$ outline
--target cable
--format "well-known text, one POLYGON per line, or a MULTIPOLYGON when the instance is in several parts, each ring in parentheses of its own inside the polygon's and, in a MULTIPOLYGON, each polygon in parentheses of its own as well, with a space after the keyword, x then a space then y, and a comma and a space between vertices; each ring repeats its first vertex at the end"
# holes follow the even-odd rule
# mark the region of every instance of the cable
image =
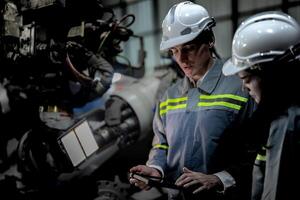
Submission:
POLYGON ((275 57, 274 60, 274 61, 283 62, 289 62, 291 60, 295 59, 299 56, 300 52, 300 43, 299 43, 295 45, 286 50, 283 54, 275 57))
MULTIPOLYGON (((128 27, 133 24, 135 20, 135 16, 132 14, 126 14, 128 15, 124 15, 119 21, 116 21, 114 22, 111 30, 107 32, 106 33, 101 42, 98 48, 97 53, 100 54, 104 45, 107 40, 109 36, 110 35, 117 30, 119 30, 124 29, 127 33, 128 31, 127 27, 128 27), (123 26, 119 26, 121 23, 127 19, 130 18, 131 18, 131 21, 127 24, 123 26)), ((121 41, 120 39, 119 44, 121 41)))
POLYGON ((68 54, 67 52, 66 61, 67 65, 71 71, 72 73, 76 78, 76 79, 82 83, 90 83, 94 81, 90 78, 84 75, 78 71, 76 69, 72 63, 68 54))
POLYGON ((132 66, 130 60, 125 56, 121 55, 117 55, 117 57, 119 57, 123 59, 127 62, 127 64, 131 69, 132 66))

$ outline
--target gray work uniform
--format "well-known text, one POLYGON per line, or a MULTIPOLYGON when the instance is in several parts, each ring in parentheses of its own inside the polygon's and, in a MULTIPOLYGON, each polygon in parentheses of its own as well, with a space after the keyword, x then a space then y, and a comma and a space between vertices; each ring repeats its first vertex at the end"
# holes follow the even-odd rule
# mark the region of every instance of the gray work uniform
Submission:
POLYGON ((266 154, 263 158, 265 164, 262 169, 263 174, 253 171, 253 179, 252 200, 281 200, 298 199, 300 198, 299 191, 299 183, 300 175, 299 170, 300 164, 299 160, 300 150, 300 106, 292 106, 287 109, 288 110, 273 121, 271 123, 269 131, 269 135, 266 146, 266 154))
POLYGON ((221 60, 215 60, 214 66, 209 71, 201 82, 197 81, 197 87, 193 87, 187 77, 179 81, 167 90, 157 105, 156 112, 153 123, 153 127, 155 135, 153 142, 153 147, 150 152, 147 165, 162 170, 165 176, 170 177, 174 182, 182 173, 182 168, 186 167, 194 171, 205 173, 214 173, 219 171, 220 166, 214 166, 211 160, 214 156, 220 138, 225 129, 233 123, 240 121, 249 116, 253 111, 253 104, 250 104, 248 93, 242 90, 241 82, 238 77, 234 76, 225 77, 222 73, 221 69, 223 64, 221 60))
POLYGON ((255 160, 253 168, 252 187, 251 196, 251 200, 261 200, 261 196, 262 196, 265 173, 266 157, 266 149, 267 148, 263 147, 262 148, 258 153, 255 160))

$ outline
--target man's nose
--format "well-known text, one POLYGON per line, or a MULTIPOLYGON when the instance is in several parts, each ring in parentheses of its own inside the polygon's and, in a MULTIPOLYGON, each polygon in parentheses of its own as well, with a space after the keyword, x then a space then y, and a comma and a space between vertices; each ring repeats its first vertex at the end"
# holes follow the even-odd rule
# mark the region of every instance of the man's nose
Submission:
POLYGON ((188 57, 186 53, 181 51, 181 49, 178 54, 178 60, 182 63, 186 63, 188 59, 188 57))
POLYGON ((249 91, 247 92, 251 91, 249 89, 249 87, 247 87, 247 82, 246 84, 244 80, 243 79, 242 87, 242 91, 249 91))

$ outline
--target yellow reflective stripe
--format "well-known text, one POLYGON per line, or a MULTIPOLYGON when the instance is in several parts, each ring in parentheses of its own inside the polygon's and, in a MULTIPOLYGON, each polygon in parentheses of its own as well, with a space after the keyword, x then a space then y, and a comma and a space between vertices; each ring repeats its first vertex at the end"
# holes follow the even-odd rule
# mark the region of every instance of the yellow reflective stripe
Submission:
POLYGON ((170 147, 169 146, 160 144, 157 144, 153 146, 153 148, 157 148, 166 150, 170 147))
POLYGON ((165 109, 161 110, 160 111, 160 115, 162 115, 169 111, 170 110, 174 110, 179 109, 186 108, 187 104, 180 104, 178 105, 173 105, 175 106, 168 105, 165 109))
POLYGON ((256 160, 265 161, 266 161, 266 156, 265 155, 257 154, 256 160))
POLYGON ((241 106, 239 105, 234 104, 227 102, 222 101, 218 102, 200 102, 199 101, 198 106, 208 107, 213 106, 222 106, 237 110, 240 110, 241 108, 241 106))
POLYGON ((168 105, 170 103, 177 103, 182 101, 186 101, 187 99, 187 97, 182 97, 180 98, 168 99, 165 101, 160 103, 160 108, 161 108, 168 105))
POLYGON ((246 102, 249 100, 246 98, 241 96, 230 94, 221 94, 217 95, 200 95, 200 99, 217 99, 224 98, 228 98, 244 102, 246 102))

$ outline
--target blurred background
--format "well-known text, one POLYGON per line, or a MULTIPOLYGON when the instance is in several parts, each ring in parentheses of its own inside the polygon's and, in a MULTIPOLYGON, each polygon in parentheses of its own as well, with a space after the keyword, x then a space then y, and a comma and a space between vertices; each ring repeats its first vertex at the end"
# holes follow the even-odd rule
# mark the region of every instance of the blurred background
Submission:
MULTIPOLYGON (((255 0, 251 1, 245 0, 195 0, 197 1, 192 1, 205 7, 208 11, 216 20, 217 25, 214 27, 214 31, 216 39, 216 46, 218 51, 223 58, 228 58, 231 54, 231 43, 234 32, 242 20, 256 13, 271 10, 279 10, 289 14, 295 18, 298 22, 300 19, 300 1, 294 0, 255 0)), ((145 42, 145 47, 147 52, 146 65, 147 73, 153 72, 153 67, 164 64, 165 60, 160 57, 159 47, 161 36, 161 22, 172 4, 182 1, 168 0, 108 0, 103 2, 104 5, 111 7, 115 10, 117 14, 121 16, 125 13, 133 13, 136 17, 136 21, 131 28, 139 35, 143 35, 145 42)), ((124 53, 131 58, 135 57, 134 49, 136 49, 136 45, 134 41, 129 41, 126 45, 124 53)))

